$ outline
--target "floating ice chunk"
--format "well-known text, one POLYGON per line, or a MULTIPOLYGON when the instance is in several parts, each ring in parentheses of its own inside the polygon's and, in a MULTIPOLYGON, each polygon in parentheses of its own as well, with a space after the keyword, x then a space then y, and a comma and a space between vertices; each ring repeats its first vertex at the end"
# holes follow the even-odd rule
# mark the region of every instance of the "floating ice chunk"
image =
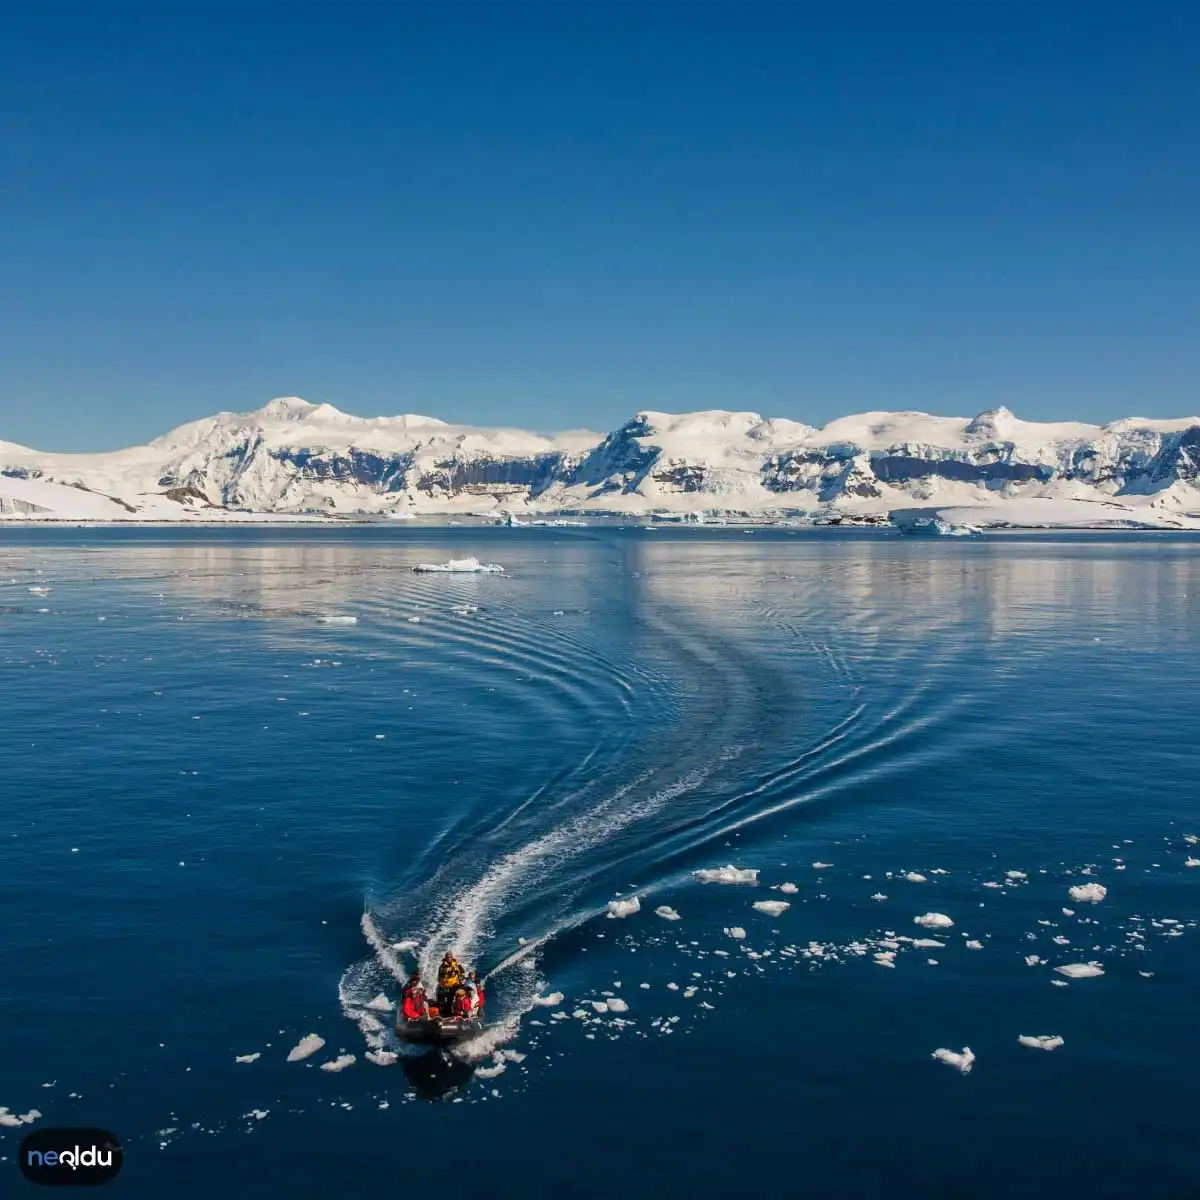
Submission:
POLYGON ((457 615, 470 615, 479 611, 478 606, 466 604, 466 605, 453 606, 450 611, 457 615))
POLYGON ((1006 877, 1013 880, 1021 880, 1029 878, 1026 873, 1018 870, 1010 870, 1006 872, 1006 877))
POLYGON ((745 884, 756 885, 758 881, 758 869, 739 869, 729 864, 723 867, 697 870, 693 874, 694 878, 701 883, 732 884, 745 884))
POLYGON ((607 915, 610 919, 627 917, 640 911, 640 900, 636 895, 628 899, 621 899, 609 901, 607 906, 608 910, 607 915))
POLYGON ((914 923, 927 928, 950 928, 954 923, 951 918, 944 914, 933 912, 928 912, 920 916, 914 917, 914 923))
POLYGON ((1053 986, 1064 987, 1070 986, 1065 980, 1052 980, 1050 981, 1053 986))
POLYGON ((681 919, 680 914, 670 906, 662 905, 655 909, 655 914, 661 918, 670 921, 677 921, 681 919))
POLYGON ((494 1065, 489 1067, 481 1067, 476 1069, 475 1073, 478 1077, 488 1079, 497 1077, 506 1070, 506 1064, 502 1059, 494 1065))
POLYGON ((380 1012, 390 1012, 394 1006, 385 994, 381 992, 370 1001, 365 1004, 365 1008, 380 1012))
POLYGON ((324 615, 317 617, 317 623, 335 625, 353 625, 357 624, 358 618, 352 615, 324 615))
POLYGON ((630 1006, 622 999, 615 997, 609 999, 607 1003, 608 1011, 615 1013, 621 1013, 628 1012, 630 1006))
POLYGON ((268 1114, 270 1110, 253 1109, 242 1115, 244 1119, 253 1119, 261 1122, 268 1114))
POLYGON ((1056 972, 1065 976, 1070 979, 1083 979, 1101 976, 1105 973, 1103 968, 1098 962, 1068 964, 1053 968, 1056 972))
POLYGON ((922 883, 927 881, 926 876, 910 871, 903 877, 908 881, 914 883, 922 883))
POLYGON ((598 1013, 609 1012, 609 1003, 606 1001, 589 1001, 592 1008, 598 1013))
POLYGON ((1071 916, 1075 915, 1075 910, 1066 908, 1065 907, 1061 910, 1064 916, 1071 916))
POLYGON ((737 940, 743 940, 746 936, 746 931, 743 927, 735 926, 733 927, 725 927, 724 932, 730 937, 737 940))
POLYGON ((779 885, 779 890, 781 893, 789 895, 798 893, 799 889, 796 884, 790 882, 786 882, 779 885))
POLYGON ((543 996, 541 995, 535 997, 533 1001, 534 1005, 545 1007, 555 1007, 563 1003, 564 997, 562 992, 556 991, 543 996))
POLYGON ((29 594, 40 596, 45 596, 51 593, 51 588, 44 586, 32 586, 27 589, 29 594))
POLYGON ((1107 894, 1107 890, 1104 886, 1094 883, 1074 886, 1069 889, 1070 898, 1077 902, 1097 903, 1103 900, 1107 894))
POLYGON ((1026 956, 1024 960, 1027 966, 1035 966, 1040 964, 1044 961, 1038 955, 1034 954, 1026 956))
POLYGON ((408 623, 420 623, 423 619, 418 615, 412 615, 407 618, 408 623))
POLYGON ((665 986, 670 990, 679 991, 679 985, 674 982, 670 982, 665 986))
POLYGON ((26 1124, 31 1124, 43 1115, 38 1109, 32 1109, 24 1114, 12 1114, 7 1107, 0 1107, 0 1126, 17 1127, 26 1124))
POLYGON ((397 1053, 380 1049, 366 1051, 365 1058, 377 1066, 384 1067, 394 1064, 399 1057, 397 1053))
POLYGON ((755 902, 752 906, 754 909, 765 914, 775 917, 779 916, 790 907, 790 902, 784 901, 777 901, 766 900, 755 902))
POLYGON ((912 940, 912 945, 916 948, 924 948, 929 949, 944 948, 946 943, 927 938, 918 938, 912 940))
POLYGON ((1192 857, 1188 857, 1185 862, 1185 867, 1191 868, 1200 867, 1200 859, 1192 857))
POLYGON ((261 1057, 261 1052, 254 1052, 254 1053, 238 1056, 235 1057, 235 1062, 241 1064, 248 1064, 256 1061, 261 1057))
POLYGON ((401 953, 413 951, 419 948, 420 942, 414 939, 407 939, 392 944, 391 949, 401 953))
POLYGON ((303 1060, 322 1048, 325 1044, 325 1040, 315 1033, 304 1036, 300 1041, 289 1053, 286 1061, 290 1062, 303 1060))
POLYGON ((971 1072, 976 1057, 969 1047, 964 1047, 961 1052, 956 1052, 946 1048, 938 1048, 932 1054, 933 1058, 955 1068, 965 1075, 971 1072))
POLYGON ((504 568, 498 564, 484 564, 474 557, 459 559, 451 559, 442 564, 420 563, 411 569, 417 573, 489 573, 498 574, 504 572, 504 568))
POLYGON ((874 960, 877 965, 891 968, 895 968, 895 963, 896 951, 881 951, 874 954, 874 960))
POLYGON ((1046 1051, 1051 1051, 1064 1044, 1064 1038, 1057 1035, 1019 1035, 1017 1040, 1020 1044, 1032 1048, 1036 1048, 1046 1051))
POLYGON ((999 889, 1003 887, 1003 885, 994 881, 987 881, 982 884, 983 888, 995 889, 999 889))
POLYGON ((984 948, 983 943, 977 940, 969 940, 964 943, 966 948, 972 950, 981 950, 984 948))
POLYGON ((835 865, 831 863, 825 863, 817 861, 812 863, 813 869, 820 870, 832 868, 835 865))
POLYGON ((1069 939, 1062 935, 1057 935, 1052 939, 1054 943, 1061 945, 1066 945, 1070 944, 1069 939))
POLYGON ((693 985, 684 990, 683 993, 684 998, 692 998, 697 993, 698 989, 697 987, 693 985))
POLYGON ((357 1060, 353 1054, 343 1054, 332 1060, 321 1064, 321 1070, 329 1072, 339 1072, 343 1070, 354 1063, 357 1060))
POLYGON ((870 897, 874 901, 881 902, 886 901, 888 897, 885 894, 877 892, 870 897))

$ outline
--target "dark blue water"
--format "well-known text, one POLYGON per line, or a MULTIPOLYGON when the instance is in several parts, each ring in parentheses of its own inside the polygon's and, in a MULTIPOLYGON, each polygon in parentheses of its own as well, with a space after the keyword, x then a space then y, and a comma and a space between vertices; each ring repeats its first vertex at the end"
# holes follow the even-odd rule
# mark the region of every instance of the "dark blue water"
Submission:
MULTIPOLYGON (((4 529, 0 540, 0 1104, 43 1125, 99 1125, 119 1134, 128 1154, 114 1196, 361 1198, 455 1182, 488 1196, 718 1196, 752 1187, 826 1196, 1185 1196, 1200 1184, 1193 1129, 1200 870, 1187 867, 1200 826, 1200 541, 1172 536, 1016 536, 918 542, 879 532, 406 529, 155 531, 4 529), (449 945, 488 973, 492 1033, 456 1057, 401 1055, 369 1001, 396 997, 410 939, 427 963, 449 945), (470 554, 505 565, 505 576, 416 576, 412 565, 470 554), (692 872, 728 865, 759 870, 758 885, 699 884, 692 872), (286 1053, 310 1032, 326 1039, 318 1054, 289 1064, 286 1053), (967 1046, 977 1058, 967 1075, 931 1056, 967 1046), (1094 882, 1108 890, 1100 903, 1072 902, 1067 889, 1094 882), (1063 1037, 1053 1052, 1020 1045, 1018 1035, 1063 1037), (1070 979, 1054 967, 1098 963, 1103 975, 1070 979), (640 911, 613 919, 607 903, 637 895, 640 911), (948 929, 914 924, 928 912, 951 918, 948 929)), ((0 1129, 0 1195, 33 1193, 13 1165, 24 1127, 0 1129)))

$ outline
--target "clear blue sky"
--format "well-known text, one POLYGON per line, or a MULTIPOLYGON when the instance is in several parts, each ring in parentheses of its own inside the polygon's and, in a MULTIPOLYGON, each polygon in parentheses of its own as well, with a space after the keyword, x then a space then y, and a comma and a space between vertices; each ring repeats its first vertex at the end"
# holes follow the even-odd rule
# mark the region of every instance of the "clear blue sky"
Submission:
POLYGON ((1066 0, 965 3, 544 2, 324 4, 167 0, 11 0, 0 15, 0 438, 51 449, 108 448, 143 441, 185 420, 294 393, 364 415, 413 411, 475 423, 610 429, 637 409, 742 408, 819 423, 845 412, 888 407, 970 414, 1002 403, 1033 419, 1192 414, 1200 408, 1200 5, 1066 0))

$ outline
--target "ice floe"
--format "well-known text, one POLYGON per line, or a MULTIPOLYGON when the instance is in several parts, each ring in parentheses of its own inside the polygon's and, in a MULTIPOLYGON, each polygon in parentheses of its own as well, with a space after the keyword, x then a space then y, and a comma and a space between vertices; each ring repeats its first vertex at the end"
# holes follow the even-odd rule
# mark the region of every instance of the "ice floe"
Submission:
POLYGON ((30 1109, 26 1114, 12 1114, 7 1107, 0 1107, 0 1126, 15 1127, 32 1123, 42 1116, 41 1112, 36 1109, 30 1109))
POLYGON ((923 883, 927 881, 927 877, 919 873, 910 871, 903 877, 908 881, 914 883, 923 883))
POLYGON ((1192 857, 1188 857, 1186 860, 1184 865, 1189 868, 1200 867, 1200 859, 1192 857))
POLYGON ((532 1004, 543 1007, 555 1007, 563 1003, 564 997, 563 992, 555 991, 543 996, 541 995, 534 997, 532 1004))
POLYGON ((730 865, 718 868, 702 869, 693 872, 694 878, 701 883, 728 884, 749 884, 753 885, 758 883, 758 869, 740 869, 730 865))
POLYGON ((354 1054, 343 1054, 332 1060, 321 1064, 321 1070, 329 1072, 339 1072, 351 1065, 357 1060, 354 1054))
POLYGON ((724 932, 730 937, 737 940, 742 940, 746 938, 746 931, 743 927, 737 926, 724 928, 724 932))
POLYGON ((672 907, 665 905, 661 905, 655 909, 655 914, 661 918, 670 921, 677 921, 681 919, 680 914, 672 907))
POLYGON ((913 918, 915 924, 928 928, 950 928, 954 923, 951 918, 944 914, 933 912, 929 912, 913 918))
POLYGON ((289 1053, 286 1061, 290 1062, 299 1061, 307 1058, 322 1048, 325 1044, 325 1039, 314 1033, 304 1036, 289 1053))
POLYGON ((1032 1048, 1036 1048, 1046 1051, 1051 1051, 1064 1044, 1064 1038, 1057 1035, 1019 1035, 1017 1040, 1020 1044, 1032 1048))
POLYGON ((974 950, 982 950, 984 947, 982 942, 973 939, 965 942, 964 944, 967 949, 974 950))
POLYGON ((1081 979, 1098 977, 1105 973, 1103 968, 1100 964, 1093 962, 1087 963, 1073 963, 1060 966, 1053 968, 1056 972, 1070 979, 1081 979))
POLYGON ((1079 902, 1097 903, 1103 900, 1107 893, 1107 889, 1102 885, 1095 883, 1072 886, 1069 890, 1069 894, 1072 900, 1079 902))
POLYGON ((976 1057, 969 1047, 964 1047, 962 1051, 958 1052, 945 1048, 938 1048, 932 1054, 933 1058, 955 1068, 965 1075, 971 1072, 976 1057))
POLYGON ((353 625, 357 624, 358 618, 352 615, 325 615, 316 617, 317 623, 321 624, 336 625, 353 625))
POLYGON ((385 994, 381 992, 365 1004, 364 1007, 378 1012, 390 1012, 394 1006, 385 994))
POLYGON ((451 559, 442 564, 420 563, 411 569, 417 573, 482 573, 499 574, 504 572, 503 566, 496 564, 483 564, 475 556, 461 559, 451 559))
POLYGON ((609 918, 625 918, 640 911, 640 900, 636 895, 628 899, 620 899, 609 901, 607 906, 609 918))
POLYGON ((782 901, 763 900, 754 903, 752 907, 756 910, 765 914, 776 917, 780 915, 790 907, 790 902, 782 901))
POLYGON ((617 1013, 624 1013, 629 1011, 629 1004, 622 999, 614 997, 607 1001, 608 1012, 617 1013))
POLYGON ((785 882, 779 885, 779 891, 784 894, 797 894, 799 890, 798 886, 794 883, 789 882, 785 882))
POLYGON ((397 1053, 380 1049, 367 1051, 364 1058, 376 1065, 383 1067, 391 1065, 395 1063, 399 1056, 397 1053))
POLYGON ((235 1056, 235 1062, 241 1064, 248 1064, 256 1061, 261 1057, 261 1052, 255 1052, 250 1054, 235 1056))
POLYGON ((877 892, 870 897, 871 900, 879 902, 885 901, 889 898, 885 894, 877 892))
POLYGON ((817 861, 812 863, 813 869, 820 870, 832 868, 835 864, 817 861))

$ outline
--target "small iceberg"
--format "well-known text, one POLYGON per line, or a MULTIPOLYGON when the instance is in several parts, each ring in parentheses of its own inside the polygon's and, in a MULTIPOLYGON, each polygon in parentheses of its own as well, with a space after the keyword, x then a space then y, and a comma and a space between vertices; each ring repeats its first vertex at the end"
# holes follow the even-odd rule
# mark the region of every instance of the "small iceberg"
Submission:
POLYGON ((813 869, 818 870, 822 870, 832 868, 835 864, 816 861, 811 864, 813 869))
POLYGON ((677 921, 681 919, 680 914, 670 906, 662 905, 655 909, 655 914, 664 920, 673 921, 677 921))
POLYGON ((394 1006, 385 994, 381 992, 375 997, 364 1005, 365 1008, 380 1012, 390 1012, 394 1006))
POLYGON ((961 1053, 945 1048, 936 1049, 932 1054, 933 1058, 955 1068, 965 1075, 971 1072, 976 1057, 969 1047, 964 1047, 961 1053))
POLYGON ((790 902, 782 901, 763 900, 754 903, 752 906, 755 910, 774 917, 778 917, 790 907, 790 902))
POLYGON ((1104 899, 1108 890, 1102 885, 1094 883, 1074 886, 1069 889, 1069 894, 1072 900, 1078 902, 1098 903, 1104 899))
POLYGON ((737 926, 732 927, 727 927, 723 930, 728 936, 736 940, 742 940, 746 938, 746 931, 743 927, 737 926))
POLYGON ((636 895, 629 899, 621 899, 609 901, 607 907, 607 915, 610 919, 627 917, 640 911, 640 900, 636 895))
POLYGON ((1070 979, 1082 979, 1098 977, 1105 974, 1103 967, 1096 962, 1068 964, 1053 968, 1056 972, 1070 979))
POLYGON ((451 559, 442 564, 421 563, 412 568, 413 572, 420 573, 478 573, 499 574, 504 573, 504 567, 498 564, 489 564, 481 563, 475 556, 462 559, 451 559))
POLYGON ((289 1053, 286 1061, 290 1062, 299 1061, 307 1058, 322 1048, 325 1044, 325 1040, 315 1033, 304 1036, 300 1041, 289 1053))
POLYGON ((17 1127, 26 1124, 31 1124, 43 1115, 38 1109, 32 1109, 24 1114, 12 1114, 7 1107, 0 1107, 0 1126, 17 1127))
POLYGON ((786 882, 779 885, 779 891, 784 894, 794 894, 798 893, 799 889, 796 883, 786 882))
POLYGON ((544 1007, 556 1007, 562 1004, 565 995, 562 992, 556 991, 544 996, 536 996, 533 1000, 533 1005, 544 1007))
POLYGON ((628 1012, 629 1008, 628 1003, 622 999, 613 997, 608 999, 607 1004, 608 1011, 614 1013, 623 1013, 628 1012))
POLYGON ((235 1062, 241 1064, 248 1064, 257 1061, 261 1055, 261 1052, 257 1052, 235 1057, 235 1062))
POLYGON ((317 623, 331 625, 356 625, 358 620, 357 616, 349 615, 323 615, 316 618, 317 623))
POLYGON ((903 877, 908 881, 914 883, 923 883, 927 881, 927 877, 919 873, 910 871, 903 877))
POLYGON ((356 1061, 354 1054, 343 1054, 332 1060, 321 1064, 321 1070, 329 1072, 339 1072, 345 1069, 356 1061))
POLYGON ((370 1050, 365 1055, 366 1059, 376 1065, 382 1067, 393 1065, 399 1057, 397 1053, 384 1050, 370 1050))
POLYGON ((1036 1048, 1046 1051, 1051 1051, 1064 1044, 1064 1038, 1056 1035, 1039 1035, 1035 1036, 1025 1035, 1019 1035, 1017 1040, 1020 1044, 1032 1048, 1036 1048))
POLYGON ((927 928, 950 928, 954 923, 951 918, 944 914, 933 912, 929 912, 920 916, 914 917, 914 923, 927 928))
POLYGON ((729 864, 723 867, 697 870, 692 874, 699 883, 726 884, 743 884, 756 885, 758 881, 758 869, 739 869, 729 864))

